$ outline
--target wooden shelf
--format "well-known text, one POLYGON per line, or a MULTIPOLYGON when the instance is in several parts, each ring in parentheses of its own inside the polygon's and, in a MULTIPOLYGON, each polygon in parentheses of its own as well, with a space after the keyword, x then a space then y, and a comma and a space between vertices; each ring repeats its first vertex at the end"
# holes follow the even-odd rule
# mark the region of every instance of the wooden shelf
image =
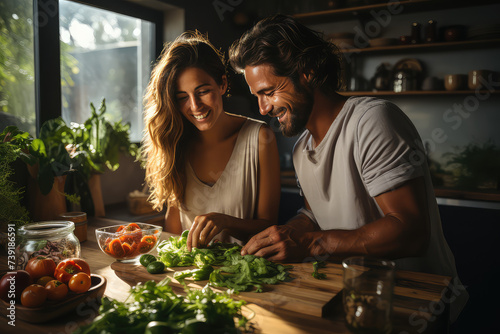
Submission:
POLYGON ((446 50, 444 51, 458 50, 462 50, 482 48, 500 47, 500 37, 495 39, 473 40, 450 42, 443 42, 427 43, 404 45, 397 45, 378 47, 359 48, 341 49, 342 52, 347 54, 360 53, 368 54, 379 53, 389 54, 394 53, 399 53, 420 51, 424 52, 446 50))
MULTIPOLYGON (((342 92, 338 93, 344 96, 406 96, 429 95, 469 95, 477 93, 473 90, 463 90, 459 91, 408 91, 404 92, 382 91, 364 91, 342 92)), ((478 92, 481 94, 487 94, 487 93, 496 95, 500 94, 500 91, 496 90, 492 92, 488 91, 482 91, 482 90, 478 92)))
MULTIPOLYGON (((389 1, 381 3, 356 7, 352 7, 302 13, 295 14, 294 17, 307 24, 322 23, 335 20, 366 19, 370 14, 370 11, 387 10, 389 1)), ((403 8, 403 14, 423 11, 447 9, 484 5, 490 5, 495 4, 490 1, 486 0, 467 1, 463 0, 403 0, 392 4, 393 6, 397 6, 398 9, 403 8)))
POLYGON ((478 200, 483 201, 489 201, 500 202, 500 192, 487 192, 471 191, 448 189, 434 189, 436 197, 440 197, 456 199, 478 200))
MULTIPOLYGON (((356 19, 372 10, 382 9, 386 9, 389 3, 379 3, 377 4, 336 9, 295 14, 295 17, 305 23, 318 23, 333 19, 340 20, 356 19)), ((420 11, 428 9, 435 5, 436 1, 430 0, 404 0, 399 2, 398 6, 402 6, 406 9, 410 9, 413 11, 420 11)))

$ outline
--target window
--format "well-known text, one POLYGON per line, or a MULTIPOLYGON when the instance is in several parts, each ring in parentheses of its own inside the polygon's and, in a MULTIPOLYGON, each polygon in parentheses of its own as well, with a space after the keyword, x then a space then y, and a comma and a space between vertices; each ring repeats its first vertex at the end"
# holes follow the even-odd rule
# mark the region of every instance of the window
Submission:
POLYGON ((93 0, 78 1, 58 0, 1 0, 0 8, 0 132, 7 125, 14 124, 34 135, 44 121, 60 116, 67 122, 83 122, 89 117, 91 101, 97 109, 101 101, 105 97, 107 109, 106 116, 111 121, 123 121, 131 124, 131 140, 137 142, 141 141, 143 126, 143 97, 149 78, 153 62, 161 50, 162 43, 163 13, 127 1, 93 0))
POLYGON ((35 126, 36 121, 35 104, 34 75, 33 23, 33 0, 1 0, 0 5, 0 132, 8 125, 17 125, 21 130, 36 133, 35 126))
POLYGON ((131 124, 131 141, 140 141, 143 127, 142 110, 142 99, 149 80, 151 63, 155 60, 154 39, 154 24, 148 21, 66 0, 60 0, 59 20, 61 56, 62 116, 67 123, 72 122, 83 123, 90 115, 90 102, 97 108, 102 98, 106 98, 107 118, 113 122, 122 120, 131 124))

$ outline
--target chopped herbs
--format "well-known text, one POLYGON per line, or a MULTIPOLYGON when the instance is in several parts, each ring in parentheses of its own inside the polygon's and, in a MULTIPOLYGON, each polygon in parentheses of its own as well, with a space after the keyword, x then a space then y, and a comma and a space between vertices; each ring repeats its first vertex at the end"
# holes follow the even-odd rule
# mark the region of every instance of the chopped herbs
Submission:
POLYGON ((104 297, 99 310, 100 315, 96 317, 92 323, 78 329, 73 334, 102 334, 121 333, 125 334, 148 333, 239 333, 246 328, 247 320, 241 313, 241 308, 246 302, 241 300, 237 301, 233 300, 228 293, 215 292, 207 286, 202 289, 190 289, 185 286, 185 296, 175 294, 169 284, 171 279, 167 278, 158 283, 151 281, 140 283, 131 289, 130 295, 124 303, 104 297), (236 326, 234 318, 240 318, 236 326))
POLYGON ((326 279, 326 274, 322 273, 319 273, 319 268, 323 268, 326 267, 326 262, 324 261, 315 261, 317 262, 313 262, 313 270, 312 277, 316 278, 317 279, 326 279))
POLYGON ((241 256, 241 246, 236 244, 220 243, 214 243, 207 248, 201 249, 194 248, 190 253, 186 245, 187 235, 186 231, 179 237, 172 237, 160 243, 158 250, 161 261, 168 267, 197 266, 198 269, 184 271, 176 273, 174 277, 179 280, 190 277, 196 280, 204 280, 209 279, 211 286, 226 287, 235 291, 248 291, 253 289, 257 292, 262 292, 263 284, 276 284, 282 281, 290 281, 289 272, 293 267, 274 263, 263 258, 252 255, 241 256))

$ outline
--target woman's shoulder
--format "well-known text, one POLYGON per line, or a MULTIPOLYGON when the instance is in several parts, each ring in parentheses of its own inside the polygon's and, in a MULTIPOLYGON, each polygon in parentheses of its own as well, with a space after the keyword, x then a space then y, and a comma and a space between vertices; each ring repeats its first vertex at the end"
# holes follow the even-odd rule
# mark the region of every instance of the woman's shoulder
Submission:
POLYGON ((263 121, 240 115, 227 113, 231 118, 234 123, 236 124, 237 132, 246 131, 258 131, 262 126, 267 127, 267 123, 263 121))

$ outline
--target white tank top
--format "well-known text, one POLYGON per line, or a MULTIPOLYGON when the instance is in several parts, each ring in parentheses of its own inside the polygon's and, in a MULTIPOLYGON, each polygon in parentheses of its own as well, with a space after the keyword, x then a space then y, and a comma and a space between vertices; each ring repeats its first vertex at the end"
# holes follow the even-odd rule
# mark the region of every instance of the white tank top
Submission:
MULTIPOLYGON (((256 219, 256 207, 258 191, 259 131, 264 122, 247 118, 239 132, 230 158, 218 180, 212 185, 204 184, 197 176, 188 160, 186 164, 186 181, 184 209, 180 208, 180 219, 183 230, 190 229, 196 216, 213 212, 222 213, 242 219, 256 219)), ((226 233, 222 232, 213 239, 225 242, 235 242, 242 244, 241 240, 231 237, 226 233)))

